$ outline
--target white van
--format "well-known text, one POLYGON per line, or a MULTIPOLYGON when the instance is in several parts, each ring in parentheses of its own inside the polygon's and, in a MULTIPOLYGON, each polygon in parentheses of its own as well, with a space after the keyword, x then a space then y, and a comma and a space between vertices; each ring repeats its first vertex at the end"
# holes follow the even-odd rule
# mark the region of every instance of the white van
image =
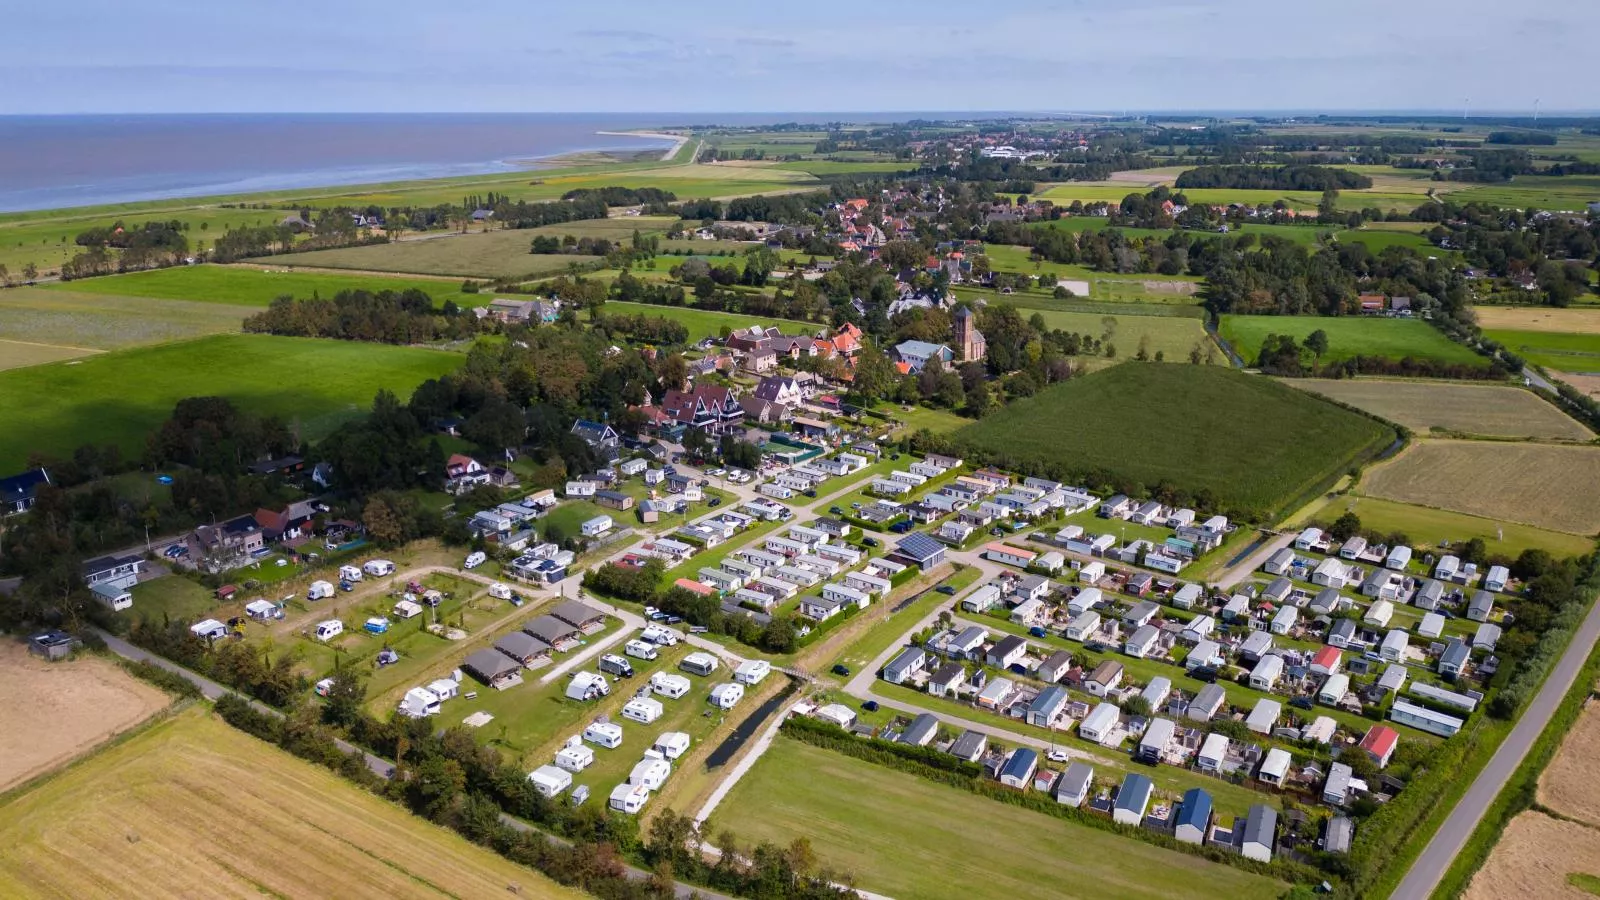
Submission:
POLYGON ((627 642, 624 647, 625 655, 645 660, 655 660, 659 656, 655 645, 649 642, 635 639, 627 642))
MULTIPOLYGON (((657 624, 652 624, 645 627, 641 634, 641 639, 663 646, 672 646, 679 642, 681 636, 673 629, 657 624)), ((652 610, 646 610, 648 614, 652 610)))
POLYGON ((583 739, 598 746, 609 749, 614 749, 620 745, 623 739, 623 729, 619 725, 612 723, 595 723, 588 726, 583 733, 583 739))
POLYGON ((467 569, 473 569, 483 564, 486 560, 486 553, 479 551, 470 554, 465 558, 464 567, 467 569))
POLYGON ((318 641, 326 642, 343 634, 344 628, 342 621, 335 619, 319 623, 315 628, 314 635, 318 641))

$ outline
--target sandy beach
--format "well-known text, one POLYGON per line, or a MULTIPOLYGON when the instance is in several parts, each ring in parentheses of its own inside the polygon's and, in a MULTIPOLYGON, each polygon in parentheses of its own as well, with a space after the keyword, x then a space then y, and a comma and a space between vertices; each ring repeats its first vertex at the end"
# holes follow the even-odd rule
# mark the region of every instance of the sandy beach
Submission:
POLYGON ((687 136, 660 132, 610 131, 599 131, 595 134, 611 136, 625 136, 654 138, 674 141, 673 145, 665 151, 661 157, 662 161, 670 161, 673 157, 689 139, 687 136))

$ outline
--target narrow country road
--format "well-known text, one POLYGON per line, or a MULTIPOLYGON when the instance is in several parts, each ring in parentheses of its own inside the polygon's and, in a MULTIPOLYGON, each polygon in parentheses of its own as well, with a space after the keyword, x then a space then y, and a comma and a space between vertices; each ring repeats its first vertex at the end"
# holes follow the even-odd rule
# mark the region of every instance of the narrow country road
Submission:
MULTIPOLYGON (((195 685, 206 698, 213 701, 227 694, 234 694, 249 701, 254 708, 269 715, 284 717, 281 711, 252 700, 214 681, 184 668, 162 657, 150 653, 106 632, 95 629, 110 651, 128 660, 151 663, 185 678, 195 685)), ((361 753, 369 769, 383 778, 393 778, 394 763, 337 738, 334 743, 345 753, 361 753)), ((681 900, 735 900, 729 896, 682 883, 674 885, 674 895, 681 900)), ((536 833, 557 844, 570 847, 570 841, 541 831, 532 825, 505 813, 500 814, 501 821, 512 828, 525 833, 536 833)), ((629 879, 639 882, 649 881, 655 877, 651 872, 626 864, 629 879)))
POLYGON ((1592 606, 1565 652, 1507 737, 1455 807, 1392 895, 1392 900, 1428 900, 1489 807, 1526 755, 1569 690, 1600 637, 1600 603, 1592 606))
POLYGON ((1249 577, 1273 554, 1279 550, 1290 545, 1294 539, 1295 534, 1283 534, 1276 537, 1259 548, 1247 558, 1220 574, 1214 583, 1216 587, 1222 590, 1228 590, 1249 577))

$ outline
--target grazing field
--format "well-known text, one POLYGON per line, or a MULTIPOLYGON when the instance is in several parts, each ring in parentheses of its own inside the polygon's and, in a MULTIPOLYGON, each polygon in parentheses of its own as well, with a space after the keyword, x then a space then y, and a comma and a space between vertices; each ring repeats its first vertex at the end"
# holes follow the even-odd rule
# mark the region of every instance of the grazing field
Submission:
POLYGON ((1495 900, 1506 897, 1571 898, 1578 900, 1593 897, 1600 880, 1600 844, 1593 828, 1580 823, 1560 820, 1535 809, 1517 814, 1503 831, 1483 867, 1474 875, 1462 897, 1466 900, 1495 900))
POLYGON ((1382 498, 1458 511, 1501 521, 1520 522, 1569 534, 1593 535, 1600 530, 1600 447, 1443 440, 1421 440, 1393 459, 1368 471, 1359 487, 1363 493, 1382 498))
POLYGON ((1364 379, 1284 379, 1285 384, 1318 393, 1418 431, 1440 430, 1479 435, 1588 441, 1595 437, 1591 431, 1532 392, 1513 386, 1364 379))
POLYGON ((1511 208, 1571 211, 1581 212, 1586 209, 1586 204, 1600 197, 1600 176, 1541 176, 1519 175, 1510 183, 1466 187, 1452 193, 1449 199, 1459 203, 1478 202, 1511 208))
POLYGON ((729 794, 712 816, 710 834, 731 828, 742 842, 771 841, 783 846, 804 836, 827 864, 850 873, 861 887, 899 898, 957 897, 1002 900, 1020 897, 1096 898, 1112 896, 1130 898, 1210 897, 1237 900, 1278 897, 1287 887, 1275 880, 1002 803, 781 737, 729 794), (826 777, 805 777, 800 773, 826 773, 826 777))
POLYGON ((1358 355, 1400 359, 1410 357, 1454 364, 1488 365, 1485 359, 1466 347, 1452 342, 1431 326, 1420 320, 1365 317, 1275 316, 1267 315, 1223 315, 1219 332, 1247 362, 1253 362, 1268 334, 1288 334, 1301 341, 1315 330, 1323 330, 1329 338, 1329 349, 1322 360, 1334 363, 1358 355))
POLYGON ((1133 359, 1143 345, 1152 359, 1159 351, 1167 362, 1187 362, 1192 349, 1198 344, 1203 355, 1210 344, 1201 320, 1179 316, 1111 315, 1043 309, 1023 308, 1018 311, 1026 320, 1036 313, 1042 316, 1048 328, 1089 335, 1116 347, 1116 359, 1133 359))
POLYGON ((117 734, 131 728, 168 705, 169 697, 164 692, 130 675, 108 660, 88 655, 62 662, 47 662, 29 653, 24 645, 11 637, 0 641, 0 667, 19 701, 0 706, 0 793, 59 766, 117 734))
POLYGON ((1549 332, 1591 335, 1600 334, 1600 308, 1558 308, 1539 306, 1475 306, 1473 311, 1480 327, 1489 332, 1549 332))
POLYGON ((251 412, 280 416, 308 440, 323 437, 339 424, 367 410, 378 389, 390 389, 404 400, 421 381, 453 371, 462 361, 458 354, 419 348, 259 335, 219 335, 191 341, 103 354, 75 361, 0 372, 0 408, 28 411, 28 427, 0 430, 0 471, 22 470, 30 452, 62 457, 85 443, 120 445, 125 454, 138 455, 149 432, 169 416, 177 399, 204 394, 226 396, 251 412))
POLYGON ((1485 336, 1497 341, 1528 362, 1549 368, 1581 373, 1600 372, 1600 333, 1564 333, 1548 331, 1485 329, 1485 336))
POLYGON ((162 723, 0 806, 0 836, 8 850, 0 859, 0 879, 9 895, 28 897, 146 896, 447 898, 506 896, 508 891, 539 898, 575 898, 586 896, 508 861, 312 765, 195 710, 162 723))
POLYGON ((909 431, 914 432, 925 428, 934 434, 944 434, 970 424, 974 421, 951 411, 918 405, 908 407, 892 405, 882 406, 882 410, 902 422, 909 431))
MULTIPOLYGON (((229 228, 277 224, 288 212, 280 209, 248 209, 211 207, 179 209, 158 213, 128 213, 108 209, 102 212, 88 210, 12 213, 0 218, 0 263, 8 267, 14 277, 20 277, 21 268, 31 261, 43 274, 58 271, 61 264, 85 249, 73 243, 76 236, 91 228, 109 227, 118 222, 130 227, 153 221, 181 220, 190 226, 187 236, 192 249, 210 248, 215 238, 229 228)), ((185 201, 161 201, 150 205, 169 204, 181 207, 185 201)))
MULTIPOLYGON (((20 288, 0 292, 0 340, 60 348, 61 358, 86 355, 84 351, 105 350, 190 339, 216 333, 238 331, 248 310, 225 305, 104 295, 68 289, 20 288)), ((0 360, 17 358, 0 347, 0 360)), ((28 365, 46 361, 41 350, 28 365)))
POLYGON ((283 294, 305 299, 315 295, 330 297, 344 290, 422 290, 441 303, 449 299, 464 307, 481 305, 488 299, 485 295, 461 293, 459 280, 389 277, 380 275, 319 272, 298 272, 291 269, 297 256, 280 257, 281 264, 220 266, 212 265, 173 268, 83 280, 48 286, 52 290, 131 297, 192 301, 262 308, 283 294))
POLYGON ((501 230, 495 231, 411 239, 393 243, 293 254, 294 265, 339 269, 488 278, 528 278, 565 271, 570 265, 594 262, 598 257, 575 255, 536 255, 529 252, 533 235, 527 230, 501 230))
POLYGON ((994 457, 1003 466, 1051 472, 1076 480, 1103 474, 1152 487, 1164 482, 1192 491, 1211 493, 1223 507, 1260 513, 1272 512, 1341 472, 1365 452, 1389 443, 1393 433, 1379 423, 1273 381, 1220 367, 1128 363, 1050 387, 1033 398, 1021 400, 956 433, 954 441, 994 457))
POLYGON ((606 302, 602 308, 602 313, 608 315, 641 315, 664 318, 681 323, 689 330, 689 338, 692 343, 708 336, 719 336, 722 328, 739 329, 754 325, 779 326, 786 334, 813 333, 827 326, 784 319, 776 319, 694 308, 623 302, 606 302))
POLYGON ((1581 555, 1593 550, 1594 541, 1590 538, 1445 510, 1401 503, 1369 496, 1351 495, 1332 498, 1311 516, 1318 521, 1331 523, 1347 510, 1357 513, 1364 527, 1382 533, 1402 533, 1421 546, 1465 542, 1475 537, 1484 540, 1491 554, 1503 554, 1513 558, 1527 548, 1542 548, 1559 557, 1581 555))

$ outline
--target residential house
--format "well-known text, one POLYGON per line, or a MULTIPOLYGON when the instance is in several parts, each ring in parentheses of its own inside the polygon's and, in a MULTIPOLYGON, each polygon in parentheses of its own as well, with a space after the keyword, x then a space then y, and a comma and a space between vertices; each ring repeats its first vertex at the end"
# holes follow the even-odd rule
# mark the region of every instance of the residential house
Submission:
POLYGON ((1026 655, 1028 648, 1026 643, 1022 638, 1012 635, 1007 635, 991 646, 986 655, 986 662, 990 665, 1002 669, 1006 668, 1019 661, 1026 655))
POLYGON ((922 672, 927 668, 930 659, 927 653, 919 647, 910 647, 901 651, 883 668, 882 678, 890 684, 903 684, 913 676, 922 672))
POLYGON ((1084 681, 1084 688, 1089 694, 1099 697, 1107 697, 1121 685, 1124 673, 1124 668, 1121 663, 1114 660, 1105 660, 1098 664, 1091 674, 1084 681))
POLYGON ((26 512, 34 506, 39 488, 52 484, 48 471, 44 468, 35 468, 0 479, 0 517, 14 515, 26 512))

